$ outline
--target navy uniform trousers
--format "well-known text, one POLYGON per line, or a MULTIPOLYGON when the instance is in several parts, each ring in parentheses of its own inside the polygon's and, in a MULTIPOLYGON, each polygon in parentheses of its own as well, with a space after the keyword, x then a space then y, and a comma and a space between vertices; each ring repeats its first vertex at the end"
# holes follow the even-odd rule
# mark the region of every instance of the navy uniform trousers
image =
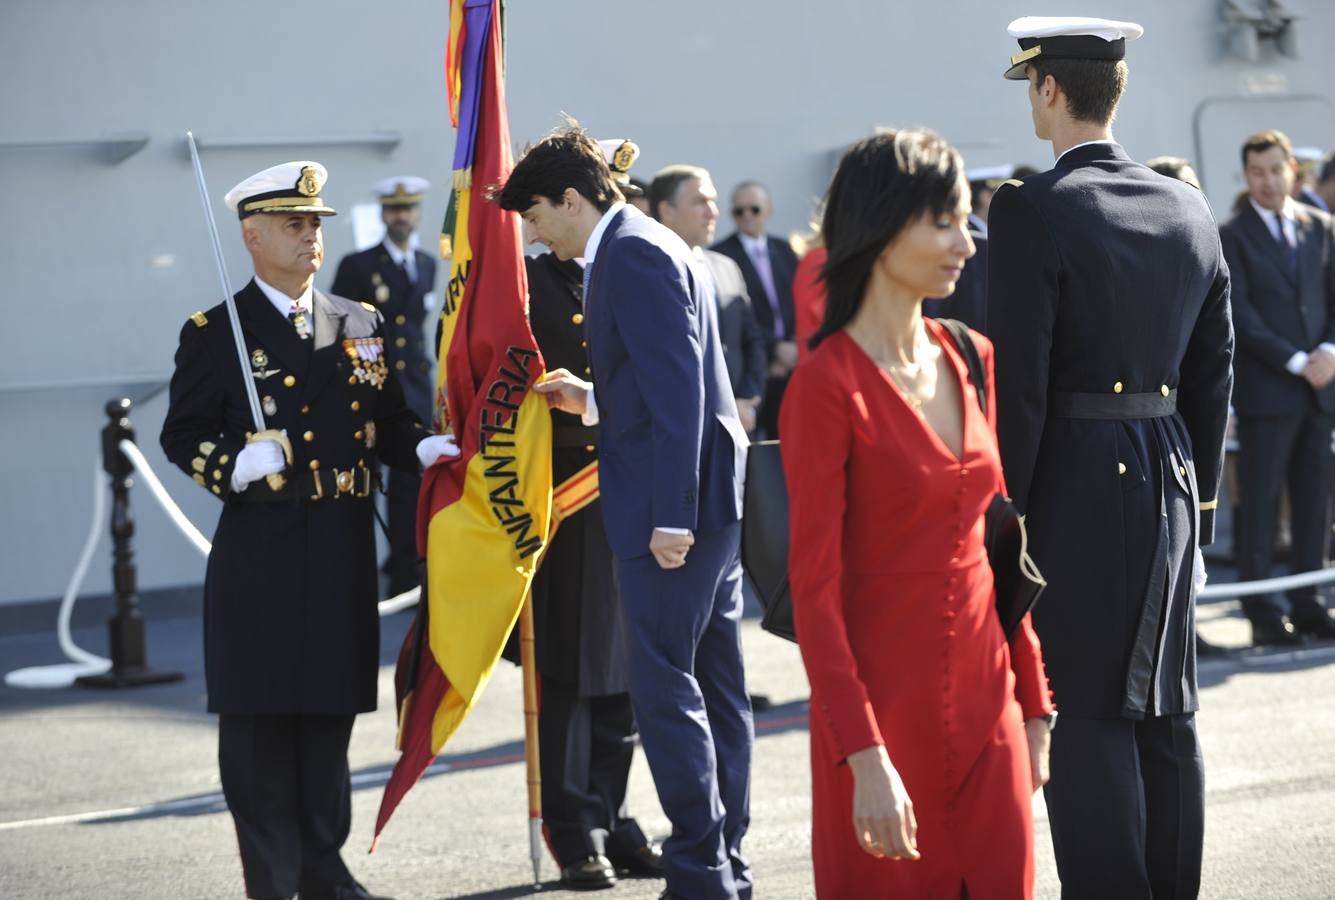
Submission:
POLYGON ((754 724, 741 663, 740 626, 742 608, 739 522, 710 533, 698 533, 682 567, 664 571, 651 554, 618 560, 618 574, 627 631, 627 651, 632 703, 642 742, 664 812, 675 826, 664 845, 664 863, 673 893, 696 900, 721 900, 751 897, 751 871, 739 848, 749 822, 749 776, 754 724), (732 872, 720 872, 720 860, 726 860, 732 872))

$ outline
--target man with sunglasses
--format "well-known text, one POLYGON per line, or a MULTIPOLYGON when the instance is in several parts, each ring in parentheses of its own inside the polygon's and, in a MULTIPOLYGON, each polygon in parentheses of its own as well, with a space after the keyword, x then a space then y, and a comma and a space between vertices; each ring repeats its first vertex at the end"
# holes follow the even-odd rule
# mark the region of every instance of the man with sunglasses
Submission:
POLYGON ((787 241, 766 233, 765 229, 773 211, 767 189, 757 181, 746 181, 735 187, 731 200, 731 213, 738 230, 711 248, 734 260, 741 268, 757 321, 765 335, 768 366, 768 377, 759 415, 758 428, 769 438, 778 438, 778 414, 784 388, 797 360, 797 351, 792 286, 797 265, 797 256, 787 241))

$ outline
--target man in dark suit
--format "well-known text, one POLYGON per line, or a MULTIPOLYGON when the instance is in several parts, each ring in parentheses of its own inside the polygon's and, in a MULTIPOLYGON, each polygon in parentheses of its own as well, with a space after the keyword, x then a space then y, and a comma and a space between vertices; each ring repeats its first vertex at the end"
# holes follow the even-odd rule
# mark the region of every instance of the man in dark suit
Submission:
POLYGON ((407 472, 457 451, 447 436, 429 436, 405 402, 394 372, 385 362, 382 318, 373 306, 314 291, 313 278, 324 257, 320 217, 334 213, 319 196, 327 174, 317 162, 292 162, 257 173, 226 194, 226 204, 239 215, 256 276, 234 296, 248 357, 243 372, 225 304, 194 314, 182 329, 161 443, 168 458, 224 502, 208 562, 204 594, 205 662, 209 712, 219 714, 219 765, 224 796, 234 820, 248 897, 314 900, 368 900, 339 857, 352 820, 347 748, 355 715, 376 708, 379 638, 372 507, 377 460, 407 472), (256 431, 243 379, 253 379, 268 429, 256 431))
POLYGON ((996 349, 998 432, 1007 487, 1027 523, 1030 553, 1050 585, 1033 613, 1061 718, 1051 736, 1051 778, 1044 791, 1064 897, 1194 897, 1198 892, 1204 827, 1203 768, 1194 720, 1198 697, 1193 630, 1201 545, 1211 542, 1231 383, 1232 332, 1228 300, 1228 273, 1209 206, 1199 191, 1136 164, 1112 138, 1110 125, 1126 80, 1125 44, 1143 33, 1139 25, 1098 19, 1026 17, 1009 25, 1020 46, 1005 76, 1026 82, 1036 135, 1053 143, 1054 168, 998 188, 989 214, 989 332, 996 349))
POLYGON ((649 213, 678 235, 705 265, 711 277, 718 310, 718 327, 739 416, 748 434, 754 431, 766 379, 767 354, 765 338, 755 318, 742 272, 734 261, 720 253, 705 248, 712 241, 718 216, 717 194, 708 170, 695 166, 673 165, 656 173, 648 192, 649 213))
POLYGON ((773 210, 767 189, 759 182, 747 181, 735 187, 731 200, 731 211, 737 231, 710 248, 734 260, 741 269, 756 319, 766 339, 769 370, 759 414, 759 429, 769 438, 778 438, 778 415, 784 388, 797 360, 797 351, 792 286, 797 264, 797 256, 787 241, 767 234, 765 229, 773 210))
POLYGON ((519 211, 535 237, 563 260, 582 256, 586 263, 585 322, 593 383, 560 369, 537 386, 557 407, 599 423, 599 479, 606 532, 615 556, 624 613, 632 705, 661 803, 674 828, 663 849, 668 897, 714 900, 751 896, 750 868, 739 847, 749 820, 749 784, 753 726, 740 653, 741 575, 739 544, 742 480, 747 442, 732 399, 707 278, 685 244, 666 228, 623 203, 598 146, 574 123, 544 138, 519 161, 498 197, 502 207, 519 211))
MULTIPOLYGON (((435 257, 416 249, 416 231, 421 221, 421 203, 430 183, 416 176, 398 176, 381 181, 373 188, 380 200, 386 235, 380 244, 343 257, 330 291, 337 295, 374 304, 385 319, 386 357, 401 386, 407 406, 425 423, 432 420, 433 403, 432 354, 425 345, 424 322, 432 306, 436 269, 435 257)), ((387 580, 387 596, 394 596, 419 585, 423 572, 416 545, 416 516, 420 479, 416 472, 387 471, 386 507, 389 553, 382 568, 387 580)))
MULTIPOLYGON (((1267 578, 1271 570, 1279 496, 1286 480, 1290 497, 1291 563, 1294 573, 1324 568, 1330 531, 1331 439, 1335 399, 1335 263, 1330 215, 1290 199, 1296 168, 1290 140, 1278 131, 1266 131, 1249 137, 1241 150, 1248 194, 1237 203, 1234 215, 1219 231, 1233 281, 1232 297, 1238 344, 1234 405, 1238 419, 1238 480, 1240 497, 1239 574, 1242 581, 1267 578)), ((1335 627, 1313 586, 1288 591, 1288 610, 1272 594, 1242 598, 1243 609, 1251 623, 1254 644, 1296 644, 1305 636, 1335 639, 1335 627)))
MULTIPOLYGON (((614 886, 618 874, 662 877, 662 856, 627 811, 626 798, 636 732, 630 699, 622 634, 624 625, 614 572, 614 560, 603 523, 601 503, 597 498, 565 516, 543 557, 532 586, 537 667, 540 680, 539 736, 544 830, 566 886, 581 890, 614 886)), ((548 370, 562 369, 588 374, 589 358, 583 324, 583 267, 578 260, 562 260, 551 252, 525 259, 529 286, 529 322, 548 370)), ((560 497, 566 485, 582 485, 598 458, 598 427, 584 425, 578 416, 553 408, 553 482, 560 497)), ((634 191, 625 172, 639 151, 630 141, 602 141, 606 157, 623 192, 634 191)), ((506 656, 518 663, 517 637, 513 634, 506 656)))

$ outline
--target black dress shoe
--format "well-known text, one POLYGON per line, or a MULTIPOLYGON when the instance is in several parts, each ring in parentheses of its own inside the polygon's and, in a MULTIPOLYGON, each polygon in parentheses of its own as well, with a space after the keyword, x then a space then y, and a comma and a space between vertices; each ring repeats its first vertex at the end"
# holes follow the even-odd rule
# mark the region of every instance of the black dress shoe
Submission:
POLYGON ((1300 619, 1293 622, 1294 631, 1300 636, 1320 640, 1330 640, 1335 639, 1335 623, 1323 609, 1316 617, 1300 619))
POLYGON ((393 900, 393 898, 369 893, 366 888, 354 879, 350 879, 334 887, 318 890, 302 890, 298 895, 298 900, 393 900))
POLYGON ((754 714, 765 712, 771 709, 773 705, 771 698, 767 695, 761 694, 751 694, 749 696, 754 714))
POLYGON ((661 848, 651 842, 637 848, 629 854, 615 854, 610 856, 619 876, 658 878, 664 877, 664 868, 661 848))
POLYGON ((1262 622, 1254 622, 1252 626, 1253 646, 1289 647, 1300 646, 1304 643, 1303 639, 1295 630, 1292 624, 1282 618, 1277 620, 1262 622))
POLYGON ((616 871, 606 857, 601 855, 593 855, 563 868, 561 874, 561 883, 567 887, 578 890, 594 890, 614 887, 616 883, 616 871))

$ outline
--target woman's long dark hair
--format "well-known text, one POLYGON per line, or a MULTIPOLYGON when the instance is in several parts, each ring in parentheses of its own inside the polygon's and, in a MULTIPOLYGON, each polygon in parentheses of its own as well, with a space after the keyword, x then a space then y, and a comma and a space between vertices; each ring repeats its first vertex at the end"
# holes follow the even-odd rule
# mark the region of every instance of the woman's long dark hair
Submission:
POLYGON ((958 152, 940 136, 928 130, 889 130, 855 144, 843 155, 827 193, 822 229, 828 255, 820 276, 826 287, 827 299, 823 322, 808 344, 813 349, 831 334, 843 328, 859 311, 870 275, 878 257, 901 230, 925 213, 939 217, 955 207, 960 198, 960 176, 964 166, 958 152))

